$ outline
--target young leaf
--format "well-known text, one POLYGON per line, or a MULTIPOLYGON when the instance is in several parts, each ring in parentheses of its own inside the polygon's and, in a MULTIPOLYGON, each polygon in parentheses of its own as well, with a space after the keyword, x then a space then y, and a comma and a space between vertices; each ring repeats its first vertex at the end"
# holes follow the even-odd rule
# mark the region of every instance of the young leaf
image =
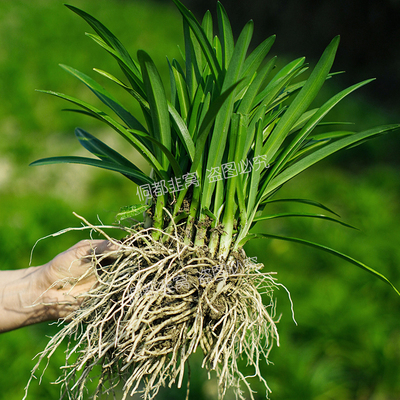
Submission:
POLYGON ((173 0, 183 17, 190 27, 198 41, 202 49, 203 53, 214 76, 215 81, 216 81, 218 85, 218 78, 221 72, 221 67, 219 64, 210 40, 208 39, 206 34, 203 29, 194 16, 179 0, 173 0))
POLYGON ((121 81, 120 80, 109 73, 105 71, 95 68, 93 68, 94 71, 106 77, 121 87, 129 93, 137 100, 141 107, 148 115, 150 114, 149 105, 147 101, 134 89, 126 85, 121 81))
POLYGON ((271 72, 275 63, 276 59, 275 57, 267 63, 256 76, 250 85, 248 86, 246 91, 239 103, 238 107, 237 112, 243 114, 249 114, 251 110, 254 100, 261 86, 266 78, 271 72))
POLYGON ((86 35, 103 48, 111 55, 115 58, 120 67, 122 71, 129 81, 133 89, 142 96, 145 96, 143 83, 141 75, 136 72, 137 71, 133 72, 122 57, 121 58, 120 54, 111 47, 99 36, 94 34, 86 33, 86 35))
POLYGON ((188 115, 190 104, 187 88, 183 71, 181 67, 177 61, 173 59, 172 68, 172 72, 174 75, 177 95, 179 102, 180 115, 182 119, 186 121, 188 115))
MULTIPOLYGON (((220 165, 224 152, 232 113, 235 99, 235 91, 228 98, 226 102, 221 108, 216 117, 206 165, 206 169, 210 170, 214 167, 220 165)), ((247 51, 253 32, 253 24, 251 20, 243 29, 239 37, 232 56, 231 61, 226 74, 223 85, 223 90, 227 90, 232 85, 240 82, 240 76, 247 51)), ((208 181, 205 181, 202 197, 202 202, 208 207, 211 199, 211 193, 214 185, 208 181)))
MULTIPOLYGON (((252 52, 246 59, 243 66, 243 76, 251 76, 257 71, 259 67, 262 63, 269 52, 277 36, 273 35, 266 39, 259 45, 252 52)), ((273 58, 276 59, 276 57, 273 58)))
POLYGON ((195 172, 202 156, 206 142, 207 137, 213 124, 216 117, 224 105, 228 100, 230 96, 240 82, 238 82, 229 88, 214 100, 211 104, 204 118, 199 130, 196 143, 196 148, 195 155, 191 170, 193 172, 195 172))
POLYGON ((190 135, 190 133, 185 123, 180 115, 177 111, 170 102, 168 105, 168 109, 172 119, 172 121, 176 129, 175 130, 179 137, 192 161, 194 160, 195 146, 193 141, 190 135))
POLYGON ((222 50, 223 58, 223 67, 225 70, 228 68, 234 49, 234 42, 232 30, 229 19, 227 15, 226 11, 219 1, 217 4, 217 15, 218 19, 219 35, 221 39, 222 50))
POLYGON ((122 207, 119 212, 116 216, 116 220, 119 222, 125 219, 133 218, 134 217, 147 211, 150 207, 150 205, 145 205, 137 204, 135 205, 122 207))

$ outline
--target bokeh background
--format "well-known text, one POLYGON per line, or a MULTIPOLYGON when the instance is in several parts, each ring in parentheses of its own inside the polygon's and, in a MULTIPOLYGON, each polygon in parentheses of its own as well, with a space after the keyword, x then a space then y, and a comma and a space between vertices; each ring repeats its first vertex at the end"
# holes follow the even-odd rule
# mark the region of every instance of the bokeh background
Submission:
MULTIPOLYGON (((94 222, 113 223, 120 206, 136 203, 136 188, 128 180, 115 174, 81 166, 53 166, 32 168, 27 165, 38 158, 56 155, 84 155, 72 132, 76 125, 86 129, 130 157, 136 157, 125 150, 123 140, 96 122, 79 115, 60 111, 68 104, 34 89, 49 89, 66 93, 97 104, 96 99, 84 86, 58 67, 58 63, 68 64, 96 78, 93 66, 120 76, 115 61, 83 34, 91 29, 58 0, 1 0, 0 8, 0 269, 22 269, 29 265, 31 249, 37 240, 65 228, 79 226, 73 211, 94 222)), ((298 326, 292 322, 289 302, 283 289, 277 293, 277 312, 282 315, 279 325, 281 346, 271 352, 272 365, 263 365, 263 373, 272 390, 271 400, 396 400, 400 398, 400 299, 387 285, 344 261, 298 245, 270 240, 251 243, 246 247, 249 254, 265 264, 265 270, 278 272, 278 278, 291 292, 298 326)), ((294 0, 246 1, 224 1, 236 35, 248 19, 255 19, 254 47, 266 36, 278 34, 271 53, 284 62, 305 55, 312 66, 334 35, 341 34, 342 38, 334 70, 347 72, 326 83, 319 102, 348 85, 372 77, 378 80, 344 101, 331 115, 332 119, 355 122, 356 130, 400 121, 400 24, 400 4, 399 0, 367 1, 343 0, 294 0)), ((339 154, 307 171, 284 187, 280 196, 309 198, 319 201, 338 212, 344 220, 360 229, 356 231, 326 222, 296 219, 270 222, 261 226, 260 230, 314 240, 349 254, 385 274, 400 288, 400 222, 399 135, 393 134, 339 154)), ((114 32, 133 55, 142 47, 150 53, 168 83, 167 59, 181 57, 177 44, 182 45, 180 16, 170 1, 76 0, 71 3, 93 14, 114 32)), ((0 399, 20 400, 34 362, 32 358, 43 349, 56 327, 40 324, 0 335, 0 399)), ((33 254, 32 265, 41 265, 88 234, 75 231, 39 242, 33 254)), ((52 360, 40 384, 33 382, 28 399, 57 399, 59 388, 52 384, 63 361, 63 351, 58 351, 52 360)), ((196 356, 192 362, 192 399, 216 399, 216 381, 207 381, 196 356)), ((209 7, 215 16, 215 0, 186 0, 187 4, 200 18, 209 7)), ((158 398, 185 399, 185 388, 161 392, 158 398)), ((122 91, 99 76, 98 80, 126 102, 131 102, 122 91)), ((265 391, 254 381, 257 399, 265 398, 265 391)), ((287 210, 282 206, 276 206, 276 211, 287 210)))

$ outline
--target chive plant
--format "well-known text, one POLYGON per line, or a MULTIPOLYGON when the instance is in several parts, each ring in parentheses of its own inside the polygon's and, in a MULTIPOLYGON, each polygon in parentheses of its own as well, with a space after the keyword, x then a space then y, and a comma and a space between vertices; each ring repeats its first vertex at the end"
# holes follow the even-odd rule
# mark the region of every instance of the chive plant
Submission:
POLYGON ((291 216, 316 218, 349 226, 337 218, 329 209, 314 200, 279 198, 279 188, 300 173, 336 151, 351 147, 400 127, 397 124, 357 132, 337 129, 338 123, 326 122, 325 117, 342 99, 371 81, 363 81, 339 92, 318 108, 309 108, 326 80, 332 77, 331 69, 340 38, 335 36, 310 74, 304 58, 295 59, 276 72, 276 57, 268 57, 275 38, 272 35, 252 50, 250 44, 253 32, 253 21, 246 24, 235 43, 229 19, 221 3, 217 3, 217 35, 215 35, 211 12, 207 12, 200 23, 179 0, 173 0, 183 17, 184 50, 182 51, 182 60, 169 60, 171 96, 167 98, 164 85, 152 58, 142 49, 137 52, 137 60, 133 59, 121 43, 100 21, 74 6, 66 6, 85 20, 96 32, 86 34, 115 59, 121 69, 123 78, 118 78, 105 71, 94 70, 125 90, 140 104, 143 123, 130 110, 91 77, 75 69, 64 65, 61 67, 84 83, 110 111, 107 112, 71 96, 50 91, 45 91, 79 107, 73 110, 106 123, 145 158, 152 169, 148 176, 134 162, 124 157, 83 129, 76 129, 75 134, 82 146, 96 157, 53 157, 39 160, 31 164, 80 163, 121 173, 136 185, 133 188, 141 200, 138 204, 126 205, 117 216, 117 220, 128 220, 144 212, 144 223, 127 228, 127 239, 117 242, 104 232, 102 227, 88 226, 101 232, 121 248, 115 254, 116 262, 105 266, 102 257, 92 260, 100 284, 91 290, 75 316, 53 337, 40 359, 51 354, 65 337, 74 338, 73 351, 68 354, 64 377, 60 379, 65 397, 80 399, 90 372, 97 364, 102 366, 102 373, 95 395, 109 391, 122 379, 124 397, 142 388, 145 398, 153 398, 161 385, 177 383, 180 387, 189 357, 200 345, 205 358, 202 365, 210 371, 215 370, 219 379, 219 397, 223 398, 228 387, 234 387, 237 397, 244 398, 242 387, 247 385, 251 397, 254 395, 236 363, 238 355, 245 354, 257 377, 264 382, 258 365, 261 353, 266 359, 273 342, 279 340, 274 321, 274 303, 271 290, 278 284, 272 276, 262 271, 262 266, 251 261, 243 250, 244 243, 258 237, 298 242, 336 255, 375 275, 396 289, 382 274, 338 251, 300 238, 280 236, 273 233, 251 233, 256 222, 291 216), (319 208, 328 214, 314 213, 272 214, 269 207, 276 202, 304 203, 315 209, 319 208), (263 305, 260 292, 267 294, 272 302, 269 305, 263 305), (75 352, 80 356, 68 365, 68 358, 75 352))

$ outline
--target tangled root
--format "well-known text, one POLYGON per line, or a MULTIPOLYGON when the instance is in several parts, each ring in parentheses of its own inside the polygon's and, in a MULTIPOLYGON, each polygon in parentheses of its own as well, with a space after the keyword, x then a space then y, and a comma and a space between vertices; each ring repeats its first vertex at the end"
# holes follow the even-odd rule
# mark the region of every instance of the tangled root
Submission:
POLYGON ((242 252, 231 255, 228 261, 223 263, 206 255, 203 250, 185 245, 176 231, 165 243, 154 240, 152 234, 153 228, 133 232, 118 245, 118 250, 112 252, 113 262, 109 263, 110 255, 93 255, 92 267, 100 283, 87 294, 81 306, 56 335, 52 337, 33 370, 31 380, 43 359, 49 358, 66 337, 69 341, 63 375, 55 382, 61 384, 62 398, 81 400, 86 392, 85 384, 101 369, 97 387, 92 398, 112 393, 116 386, 123 382, 123 399, 140 391, 145 400, 154 399, 161 386, 182 385, 185 370, 189 357, 200 346, 204 355, 202 367, 210 371, 216 371, 218 381, 219 399, 223 398, 228 388, 233 388, 237 398, 244 399, 241 383, 246 386, 252 399, 252 391, 246 377, 238 370, 237 359, 245 355, 255 374, 265 384, 268 395, 269 389, 260 372, 259 363, 261 357, 268 361, 268 355, 274 341, 279 340, 274 320, 275 310, 272 291, 277 284, 270 274, 261 273, 262 264, 256 264, 242 252), (269 305, 264 306, 261 294, 271 299, 269 305))

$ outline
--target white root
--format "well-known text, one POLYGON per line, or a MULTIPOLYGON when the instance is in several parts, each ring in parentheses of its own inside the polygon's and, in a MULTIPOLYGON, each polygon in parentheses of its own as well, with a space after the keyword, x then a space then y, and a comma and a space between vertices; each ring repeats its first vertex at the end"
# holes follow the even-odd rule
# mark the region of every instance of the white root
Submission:
POLYGON ((103 393, 111 393, 121 380, 123 384, 123 399, 134 392, 142 392, 145 400, 154 399, 161 386, 182 385, 184 372, 190 356, 200 346, 204 354, 203 365, 208 371, 215 370, 219 384, 219 399, 223 398, 229 386, 234 388, 237 398, 246 399, 240 387, 242 383, 248 388, 250 398, 254 398, 246 377, 238 370, 237 359, 244 355, 254 370, 254 374, 264 383, 268 394, 269 388, 261 374, 259 364, 261 359, 268 356, 274 342, 280 343, 275 323, 275 303, 272 296, 273 289, 279 285, 271 274, 261 273, 262 264, 254 264, 242 251, 238 254, 232 254, 226 264, 207 256, 204 251, 187 245, 179 235, 176 227, 173 235, 169 235, 168 240, 157 241, 152 237, 153 227, 136 231, 127 230, 128 236, 120 243, 105 233, 102 226, 94 226, 80 217, 87 227, 98 232, 119 247, 114 251, 112 264, 105 265, 106 256, 93 254, 92 268, 98 279, 99 284, 88 292, 80 307, 51 339, 39 358, 26 389, 25 399, 29 384, 42 361, 49 358, 65 339, 69 340, 66 363, 62 368, 63 374, 57 381, 62 387, 63 398, 79 400, 84 398, 86 381, 93 379, 94 367, 102 366, 96 390, 92 397, 96 399, 103 393), (270 304, 264 306, 260 292, 270 297, 270 304))

